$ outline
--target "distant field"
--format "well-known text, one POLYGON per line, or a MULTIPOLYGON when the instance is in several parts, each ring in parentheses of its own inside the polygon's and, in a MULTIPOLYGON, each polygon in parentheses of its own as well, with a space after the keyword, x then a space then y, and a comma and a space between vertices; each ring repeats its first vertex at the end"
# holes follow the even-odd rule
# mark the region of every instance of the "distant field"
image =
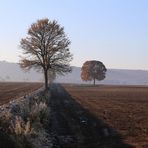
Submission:
POLYGON ((11 100, 15 99, 29 93, 30 92, 34 91, 40 88, 43 84, 41 83, 0 83, 0 105, 7 103, 11 100))
POLYGON ((70 93, 73 98, 98 117, 121 133, 125 139, 127 143, 136 145, 137 148, 144 148, 148 147, 148 87, 138 86, 102 86, 96 86, 96 87, 76 85, 64 85, 65 89, 70 93))

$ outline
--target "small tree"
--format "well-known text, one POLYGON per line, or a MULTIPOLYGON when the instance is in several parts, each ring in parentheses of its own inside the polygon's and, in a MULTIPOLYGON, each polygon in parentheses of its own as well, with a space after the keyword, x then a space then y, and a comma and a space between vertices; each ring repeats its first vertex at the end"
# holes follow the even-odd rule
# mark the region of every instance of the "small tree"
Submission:
POLYGON ((81 69, 81 76, 82 80, 87 81, 91 81, 93 80, 94 82, 94 86, 95 84, 95 80, 99 80, 99 81, 104 79, 105 77, 106 72, 107 70, 105 66, 102 62, 93 60, 91 61, 86 61, 83 65, 81 69))
POLYGON ((65 36, 64 28, 60 26, 57 22, 58 21, 50 21, 47 19, 42 19, 37 21, 37 22, 32 24, 28 31, 28 35, 26 38, 22 39, 20 43, 25 55, 27 56, 23 57, 22 58, 20 64, 22 68, 27 69, 27 70, 33 67, 38 69, 42 69, 44 73, 45 83, 45 89, 47 89, 48 85, 48 71, 53 71, 58 74, 63 74, 71 71, 71 67, 70 67, 69 63, 72 59, 72 55, 70 54, 69 49, 70 42, 66 35, 65 36))

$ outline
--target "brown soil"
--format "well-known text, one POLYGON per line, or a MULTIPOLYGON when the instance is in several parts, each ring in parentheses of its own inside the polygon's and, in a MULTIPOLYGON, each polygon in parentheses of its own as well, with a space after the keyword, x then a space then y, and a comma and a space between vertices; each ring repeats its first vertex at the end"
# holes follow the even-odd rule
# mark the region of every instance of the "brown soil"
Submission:
MULTIPOLYGON (((50 87, 51 92, 50 107, 50 124, 49 131, 52 135, 54 148, 133 148, 133 146, 128 145, 124 142, 122 138, 123 138, 120 134, 107 124, 103 122, 103 120, 98 119, 81 105, 72 98, 64 89, 64 88, 59 85, 55 84, 50 87)), ((71 91, 75 89, 74 88, 66 85, 67 91, 68 89, 71 94, 71 91)), ((87 91, 83 92, 85 94, 86 92, 87 91)))
POLYGON ((75 100, 81 104, 84 108, 88 110, 96 116, 97 118, 102 120, 110 126, 114 128, 125 138, 125 142, 134 145, 138 148, 148 148, 148 87, 138 86, 97 86, 93 87, 89 86, 73 85, 64 85, 65 88, 75 100))
POLYGON ((41 83, 0 83, 0 105, 7 103, 11 100, 16 99, 22 96, 27 95, 27 94, 40 88, 43 84, 41 83))

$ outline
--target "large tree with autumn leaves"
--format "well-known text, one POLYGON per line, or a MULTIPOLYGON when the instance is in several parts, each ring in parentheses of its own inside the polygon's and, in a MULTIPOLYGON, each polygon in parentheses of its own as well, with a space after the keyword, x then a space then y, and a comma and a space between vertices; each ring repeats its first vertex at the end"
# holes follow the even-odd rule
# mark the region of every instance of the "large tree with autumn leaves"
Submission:
POLYGON ((104 79, 106 74, 107 69, 106 69, 105 65, 101 62, 99 61, 94 60, 90 61, 86 61, 83 65, 81 69, 81 76, 82 80, 87 81, 92 81, 92 79, 95 86, 95 81, 98 80, 99 80, 99 81, 104 79))
POLYGON ((21 47, 23 50, 24 55, 21 59, 20 63, 21 67, 25 69, 29 69, 33 67, 42 70, 44 74, 45 82, 45 89, 49 88, 48 87, 48 72, 51 71, 55 72, 57 74, 62 74, 62 75, 71 71, 70 62, 72 59, 72 55, 69 50, 70 41, 69 40, 64 31, 64 27, 62 27, 54 20, 55 21, 50 21, 47 19, 42 19, 32 24, 28 31, 28 35, 27 37, 22 39, 20 43, 21 47))

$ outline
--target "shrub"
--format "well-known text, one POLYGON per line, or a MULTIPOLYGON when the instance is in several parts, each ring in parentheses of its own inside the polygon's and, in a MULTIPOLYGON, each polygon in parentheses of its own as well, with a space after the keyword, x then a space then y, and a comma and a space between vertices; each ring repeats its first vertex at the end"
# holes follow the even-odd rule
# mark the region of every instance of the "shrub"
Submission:
POLYGON ((33 127, 32 129, 30 121, 29 119, 26 123, 20 116, 16 116, 14 121, 11 120, 11 125, 10 126, 11 132, 16 134, 17 135, 23 135, 32 134, 33 132, 33 127))
POLYGON ((42 125, 44 122, 44 120, 45 122, 49 115, 49 110, 47 104, 45 102, 41 102, 37 103, 37 101, 32 107, 31 109, 30 116, 31 121, 33 122, 37 121, 35 122, 40 122, 42 125))

